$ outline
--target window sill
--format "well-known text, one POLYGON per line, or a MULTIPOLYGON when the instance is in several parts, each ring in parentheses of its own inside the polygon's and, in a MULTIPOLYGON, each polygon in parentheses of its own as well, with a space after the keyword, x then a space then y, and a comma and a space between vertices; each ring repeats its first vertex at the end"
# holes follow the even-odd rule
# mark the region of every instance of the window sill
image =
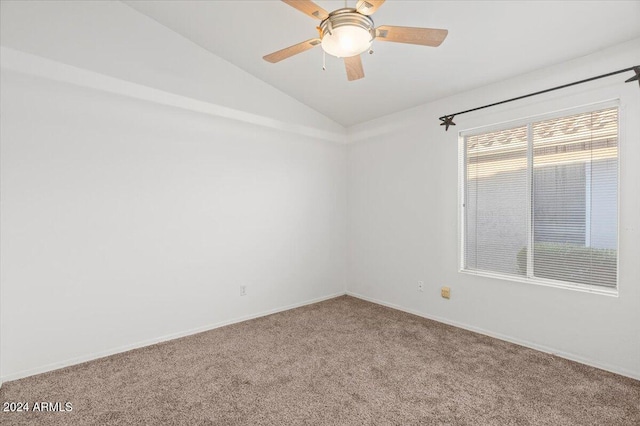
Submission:
POLYGON ((509 281, 564 289, 602 295, 614 297, 618 297, 618 290, 616 289, 577 284, 559 281, 550 280, 539 278, 531 278, 508 275, 474 270, 460 269, 459 272, 465 274, 509 281))

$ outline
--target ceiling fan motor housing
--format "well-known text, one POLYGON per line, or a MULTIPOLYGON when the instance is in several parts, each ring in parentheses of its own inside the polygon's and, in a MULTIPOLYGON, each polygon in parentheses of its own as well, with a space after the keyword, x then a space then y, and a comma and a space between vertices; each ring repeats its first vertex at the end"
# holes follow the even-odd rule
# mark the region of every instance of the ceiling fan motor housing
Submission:
POLYGON ((321 22, 319 27, 321 32, 322 46, 323 50, 331 55, 338 57, 349 57, 358 55, 369 49, 375 36, 375 30, 373 21, 369 16, 358 13, 354 8, 343 8, 331 12, 328 17, 321 22))

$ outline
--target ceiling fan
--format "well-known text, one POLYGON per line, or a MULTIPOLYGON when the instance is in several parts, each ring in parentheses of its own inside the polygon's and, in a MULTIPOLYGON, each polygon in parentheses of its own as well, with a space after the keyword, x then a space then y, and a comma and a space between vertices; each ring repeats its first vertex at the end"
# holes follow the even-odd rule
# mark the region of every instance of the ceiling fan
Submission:
POLYGON ((330 13, 309 0, 281 0, 285 3, 313 18, 321 21, 317 29, 319 34, 319 38, 313 38, 264 56, 263 59, 271 63, 275 63, 320 45, 326 53, 343 59, 346 67, 347 77, 349 81, 361 79, 364 75, 360 54, 368 50, 372 54, 371 46, 374 39, 382 41, 405 43, 436 47, 442 43, 448 34, 446 29, 421 28, 411 27, 389 26, 384 25, 376 28, 370 16, 383 4, 385 0, 358 0, 355 8, 344 8, 335 10, 330 13))

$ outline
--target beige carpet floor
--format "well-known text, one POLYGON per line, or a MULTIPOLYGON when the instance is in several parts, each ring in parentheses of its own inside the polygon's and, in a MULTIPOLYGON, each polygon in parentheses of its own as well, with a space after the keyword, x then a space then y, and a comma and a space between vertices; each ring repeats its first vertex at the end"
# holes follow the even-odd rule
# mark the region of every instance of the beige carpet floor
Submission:
POLYGON ((553 356, 346 296, 89 362, 5 384, 0 391, 1 401, 69 401, 74 405, 71 412, 0 413, 1 425, 283 425, 292 424, 327 425, 406 425, 417 424, 484 425, 640 425, 640 382, 553 356))

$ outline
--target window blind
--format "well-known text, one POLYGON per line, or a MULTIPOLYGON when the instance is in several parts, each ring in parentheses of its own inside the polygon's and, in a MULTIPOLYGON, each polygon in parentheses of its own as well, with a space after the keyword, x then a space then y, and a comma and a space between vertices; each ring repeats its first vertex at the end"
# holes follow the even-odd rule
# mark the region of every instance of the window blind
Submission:
POLYGON ((527 222, 528 218, 527 183, 527 127, 519 127, 470 137, 467 138, 466 221, 466 265, 470 269, 521 275, 527 271, 518 270, 517 255, 522 248, 527 246, 527 222))
POLYGON ((465 136, 460 164, 464 166, 463 199, 463 269, 508 275, 608 287, 616 287, 617 274, 618 108, 607 109, 529 123, 518 127, 465 136))
POLYGON ((533 276, 590 285, 615 287, 617 275, 617 242, 618 108, 603 110, 533 123, 531 127, 533 147, 533 276))

